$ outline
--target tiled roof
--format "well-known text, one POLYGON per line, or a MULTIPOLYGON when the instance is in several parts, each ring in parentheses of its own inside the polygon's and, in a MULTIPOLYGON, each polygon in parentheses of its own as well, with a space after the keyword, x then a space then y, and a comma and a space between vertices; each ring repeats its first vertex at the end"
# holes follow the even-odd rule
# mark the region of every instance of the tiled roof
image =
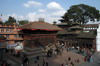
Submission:
POLYGON ((23 26, 20 26, 19 29, 25 29, 38 30, 38 29, 41 30, 54 31, 56 31, 63 30, 57 26, 44 22, 40 22, 36 21, 34 22, 32 22, 23 26))
POLYGON ((57 35, 58 34, 80 34, 80 31, 70 31, 64 30, 62 31, 58 31, 57 35))
POLYGON ((56 25, 68 25, 67 22, 63 22, 58 24, 56 25))
POLYGON ((88 33, 77 31, 68 31, 64 30, 62 31, 58 31, 57 35, 58 34, 59 35, 68 34, 66 35, 70 34, 74 34, 78 35, 77 38, 96 38, 96 35, 90 32, 88 33))
POLYGON ((72 28, 77 28, 82 29, 83 27, 77 25, 75 26, 69 27, 72 28))
POLYGON ((65 30, 61 31, 58 31, 57 34, 66 34, 68 32, 65 30))
POLYGON ((83 27, 98 27, 98 24, 85 24, 87 25, 83 25, 83 27))
POLYGON ((76 37, 81 38, 96 38, 96 35, 94 34, 82 32, 76 37))

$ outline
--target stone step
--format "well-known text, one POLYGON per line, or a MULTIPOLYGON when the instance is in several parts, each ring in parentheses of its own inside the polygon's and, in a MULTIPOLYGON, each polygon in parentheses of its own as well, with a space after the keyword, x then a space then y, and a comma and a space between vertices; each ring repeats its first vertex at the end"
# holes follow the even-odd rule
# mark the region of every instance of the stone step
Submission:
POLYGON ((9 54, 6 54, 7 56, 17 63, 21 65, 22 63, 22 59, 20 58, 15 57, 9 54))
POLYGON ((45 56, 45 54, 43 53, 38 53, 36 54, 29 55, 26 57, 30 58, 33 58, 39 56, 45 56))
POLYGON ((40 53, 44 53, 46 52, 41 50, 35 51, 30 52, 25 50, 22 52, 27 55, 40 53))
POLYGON ((35 51, 33 52, 38 51, 42 50, 42 48, 31 48, 25 47, 24 50, 31 52, 35 51))

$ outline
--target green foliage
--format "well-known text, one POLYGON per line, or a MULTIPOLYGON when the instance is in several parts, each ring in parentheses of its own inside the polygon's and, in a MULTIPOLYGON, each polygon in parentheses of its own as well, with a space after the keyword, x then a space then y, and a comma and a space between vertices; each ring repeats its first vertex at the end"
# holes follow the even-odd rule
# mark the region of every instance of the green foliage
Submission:
POLYGON ((75 22, 79 22, 81 24, 86 24, 89 20, 94 21, 95 21, 96 18, 99 22, 100 18, 100 15, 99 10, 98 10, 94 7, 88 5, 82 4, 78 4, 80 5, 75 5, 71 6, 69 10, 67 10, 67 11, 62 17, 63 20, 69 23, 75 22))
POLYGON ((29 21, 27 20, 22 20, 17 22, 19 22, 19 25, 24 25, 29 23, 29 21))
POLYGON ((16 23, 16 19, 14 19, 14 17, 9 16, 8 20, 4 23, 7 25, 14 25, 12 24, 16 23))

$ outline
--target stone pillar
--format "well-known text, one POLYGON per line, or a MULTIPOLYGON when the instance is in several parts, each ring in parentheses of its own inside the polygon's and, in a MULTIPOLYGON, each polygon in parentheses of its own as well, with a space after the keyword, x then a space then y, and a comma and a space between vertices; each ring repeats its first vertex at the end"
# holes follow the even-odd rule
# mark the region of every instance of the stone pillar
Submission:
POLYGON ((99 23, 99 28, 97 30, 96 42, 96 51, 100 51, 100 25, 99 23))

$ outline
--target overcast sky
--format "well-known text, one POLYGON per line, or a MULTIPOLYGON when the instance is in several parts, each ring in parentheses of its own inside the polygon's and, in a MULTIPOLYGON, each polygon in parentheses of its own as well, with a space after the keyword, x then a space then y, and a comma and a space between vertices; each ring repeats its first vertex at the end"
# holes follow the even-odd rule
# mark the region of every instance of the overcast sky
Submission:
POLYGON ((7 20, 9 16, 13 16, 13 17, 18 20, 22 20, 37 21, 39 17, 40 18, 44 18, 46 22, 52 23, 53 21, 57 21, 57 23, 60 18, 61 20, 61 16, 63 16, 66 11, 71 7, 69 6, 80 4, 84 4, 89 5, 95 7, 99 10, 100 10, 100 0, 0 0, 0 14, 2 14, 2 20, 5 21, 7 20))

